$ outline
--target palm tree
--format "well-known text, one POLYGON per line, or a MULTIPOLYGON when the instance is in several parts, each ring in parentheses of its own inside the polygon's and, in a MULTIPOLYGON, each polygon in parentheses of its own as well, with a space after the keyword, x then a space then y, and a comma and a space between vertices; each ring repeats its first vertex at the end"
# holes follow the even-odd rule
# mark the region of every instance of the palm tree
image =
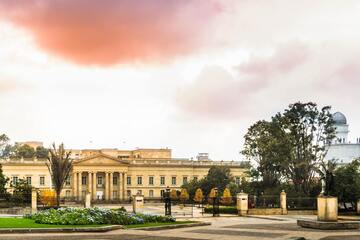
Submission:
POLYGON ((55 143, 53 143, 52 148, 49 149, 49 155, 48 155, 46 164, 49 170, 55 190, 56 194, 56 203, 59 208, 60 202, 60 194, 64 184, 70 173, 72 166, 73 161, 70 157, 71 152, 66 152, 64 148, 64 143, 60 144, 58 149, 56 149, 56 147, 55 143))

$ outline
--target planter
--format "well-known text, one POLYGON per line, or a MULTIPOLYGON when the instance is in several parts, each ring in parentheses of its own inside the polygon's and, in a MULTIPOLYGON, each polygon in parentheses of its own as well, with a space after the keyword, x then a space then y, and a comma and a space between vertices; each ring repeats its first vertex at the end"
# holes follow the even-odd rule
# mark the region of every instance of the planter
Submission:
POLYGON ((320 196, 317 198, 318 220, 319 221, 332 222, 336 222, 338 219, 338 201, 337 197, 325 196, 320 196))

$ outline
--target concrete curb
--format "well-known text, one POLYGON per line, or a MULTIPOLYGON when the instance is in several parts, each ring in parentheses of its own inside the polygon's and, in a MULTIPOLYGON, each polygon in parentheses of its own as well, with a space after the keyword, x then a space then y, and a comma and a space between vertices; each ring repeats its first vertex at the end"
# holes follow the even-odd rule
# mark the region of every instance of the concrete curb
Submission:
POLYGON ((195 223, 180 224, 157 226, 150 227, 134 228, 129 228, 129 230, 138 230, 151 231, 166 230, 170 229, 185 228, 190 227, 207 226, 212 224, 209 222, 197 222, 195 223))
POLYGON ((123 229, 125 228, 121 225, 109 225, 111 226, 95 227, 83 227, 75 228, 77 227, 71 228, 0 228, 0 234, 9 233, 61 233, 82 232, 105 232, 119 229, 123 229))
MULTIPOLYGON (((247 216, 242 216, 240 217, 254 218, 267 220, 282 221, 289 221, 286 219, 281 218, 269 217, 265 216, 249 215, 245 215, 247 216)), ((286 215, 281 215, 284 216, 286 215)))

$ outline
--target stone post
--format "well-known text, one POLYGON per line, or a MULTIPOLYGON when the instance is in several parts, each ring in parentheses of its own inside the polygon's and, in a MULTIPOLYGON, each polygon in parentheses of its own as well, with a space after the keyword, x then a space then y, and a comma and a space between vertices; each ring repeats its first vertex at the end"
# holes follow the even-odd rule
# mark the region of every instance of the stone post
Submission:
POLYGON ((242 192, 237 194, 237 205, 238 215, 241 216, 246 216, 248 212, 248 194, 242 192))
POLYGON ((32 189, 31 198, 31 213, 36 213, 37 211, 37 189, 32 189))
POLYGON ((357 214, 360 214, 360 198, 357 202, 357 214))
POLYGON ((90 208, 91 206, 91 194, 88 190, 85 197, 85 208, 90 208))
POLYGON ((282 213, 282 215, 287 215, 287 205, 286 194, 284 190, 282 190, 282 192, 280 194, 280 206, 282 213))
POLYGON ((337 197, 323 196, 319 196, 317 199, 317 205, 318 217, 318 221, 332 222, 336 222, 338 218, 338 201, 337 197))
POLYGON ((144 196, 142 195, 134 195, 133 198, 133 212, 136 213, 141 212, 144 206, 144 196))

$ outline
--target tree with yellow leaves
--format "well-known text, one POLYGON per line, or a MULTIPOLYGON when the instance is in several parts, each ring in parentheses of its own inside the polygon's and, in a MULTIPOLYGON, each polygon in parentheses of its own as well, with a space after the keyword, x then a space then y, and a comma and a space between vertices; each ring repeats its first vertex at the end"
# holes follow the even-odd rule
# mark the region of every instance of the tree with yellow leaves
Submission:
POLYGON ((220 202, 225 205, 228 205, 232 203, 232 198, 230 190, 227 188, 225 188, 223 192, 223 194, 220 202))
POLYGON ((195 193, 194 200, 194 201, 198 203, 202 203, 204 198, 203 193, 201 189, 202 188, 198 188, 195 193))
POLYGON ((40 201, 43 205, 48 206, 55 206, 57 202, 56 201, 56 194, 54 190, 48 189, 42 189, 44 190, 40 190, 40 201))
POLYGON ((188 200, 189 200, 189 195, 186 189, 184 188, 181 189, 180 197, 180 201, 184 203, 185 202, 188 200))
POLYGON ((171 200, 177 200, 178 199, 178 195, 176 190, 174 189, 172 189, 170 193, 170 196, 171 200))
POLYGON ((215 188, 212 188, 208 196, 208 201, 211 205, 212 204, 215 197, 218 197, 216 195, 215 188))

